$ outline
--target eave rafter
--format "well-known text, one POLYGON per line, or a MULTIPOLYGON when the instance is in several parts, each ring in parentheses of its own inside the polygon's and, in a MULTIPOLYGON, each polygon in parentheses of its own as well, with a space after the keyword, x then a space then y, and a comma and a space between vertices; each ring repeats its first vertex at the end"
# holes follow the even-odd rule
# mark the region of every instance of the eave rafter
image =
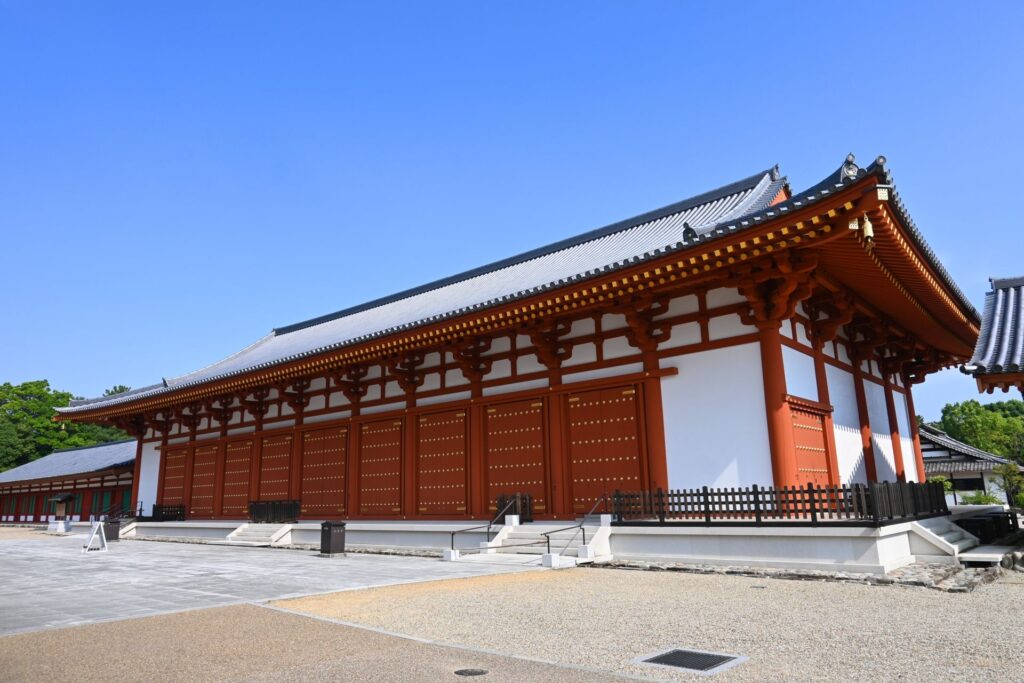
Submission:
MULTIPOLYGON (((410 366, 408 360, 427 351, 447 348, 468 338, 480 338, 522 330, 541 343, 544 365, 557 367, 566 356, 566 345, 559 340, 565 320, 591 315, 623 301, 658 301, 657 296, 748 276, 762 266, 748 268, 745 264, 771 257, 778 274, 754 285, 763 287, 770 280, 778 280, 765 291, 752 293, 758 309, 751 314, 763 323, 780 316, 811 295, 804 269, 808 256, 773 258, 786 252, 814 250, 831 241, 848 237, 848 230, 835 228, 853 213, 874 210, 863 200, 875 201, 870 190, 878 181, 874 176, 867 176, 822 201, 779 215, 762 225, 704 243, 699 242, 619 270, 498 306, 245 374, 96 410, 60 415, 57 419, 94 421, 193 402, 228 392, 241 397, 250 413, 261 410, 264 399, 248 399, 254 391, 301 377, 331 376, 354 404, 365 392, 360 378, 349 374, 350 369, 384 361, 407 390, 422 383, 417 365, 410 366), (781 272, 788 262, 793 272, 781 272)), ((651 344, 663 331, 649 326, 656 313, 645 320, 642 311, 631 327, 637 344, 651 344)), ((470 368, 472 355, 461 360, 470 368)))

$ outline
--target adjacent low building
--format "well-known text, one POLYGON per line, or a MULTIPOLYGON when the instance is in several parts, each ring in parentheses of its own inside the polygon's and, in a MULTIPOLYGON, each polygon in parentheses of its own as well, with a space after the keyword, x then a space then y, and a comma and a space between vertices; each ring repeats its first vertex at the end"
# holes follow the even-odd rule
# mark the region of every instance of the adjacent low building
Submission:
POLYGON ((15 523, 37 523, 53 521, 57 509, 56 500, 66 493, 65 514, 73 521, 82 521, 132 508, 136 443, 133 439, 87 447, 57 451, 47 456, 0 473, 0 522, 15 523))
POLYGON ((954 439, 940 429, 927 425, 920 425, 919 430, 926 474, 930 477, 940 475, 949 478, 952 483, 952 491, 947 494, 947 502, 952 505, 958 504, 963 496, 981 493, 987 493, 1000 497, 1006 497, 1000 479, 992 470, 1001 465, 1012 464, 1010 460, 974 447, 954 439))

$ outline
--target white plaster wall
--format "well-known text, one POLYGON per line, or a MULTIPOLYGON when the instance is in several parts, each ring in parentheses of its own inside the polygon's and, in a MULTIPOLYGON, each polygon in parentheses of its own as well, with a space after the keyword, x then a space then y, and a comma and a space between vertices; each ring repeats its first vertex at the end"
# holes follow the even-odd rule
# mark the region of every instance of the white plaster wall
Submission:
POLYGON ((564 336, 567 338, 573 338, 582 336, 595 334, 595 327, 594 320, 590 318, 586 318, 578 320, 572 322, 570 331, 564 336))
POLYGON ((603 331, 606 331, 623 328, 628 326, 624 314, 604 314, 601 319, 601 326, 603 331))
POLYGON ((631 345, 624 336, 609 338, 603 342, 603 357, 607 360, 635 355, 639 355, 639 350, 631 345))
POLYGON ((546 377, 534 380, 482 388, 482 395, 488 396, 540 388, 548 386, 548 381, 546 377))
POLYGON ((440 372, 430 372, 425 375, 423 383, 417 390, 419 392, 425 392, 440 389, 440 372))
POLYGON ((753 343, 673 357, 667 365, 677 365, 680 374, 661 379, 669 488, 726 487, 773 484, 765 408, 759 344, 753 343))
POLYGON ((896 481, 895 459, 883 386, 870 381, 863 381, 868 408, 869 422, 872 434, 872 440, 877 477, 879 481, 896 481))
POLYGON ((325 396, 315 396, 310 399, 309 405, 308 405, 305 410, 310 411, 320 410, 326 407, 325 400, 325 396))
POLYGON ((715 340, 733 337, 756 332, 757 328, 753 326, 743 324, 738 314, 732 314, 711 318, 708 323, 709 340, 715 340))
POLYGON ((345 410, 343 411, 328 413, 304 418, 304 424, 315 424, 315 423, 347 418, 351 416, 351 410, 345 410))
POLYGON ((747 302, 746 298, 734 288, 719 288, 709 291, 706 296, 707 306, 709 310, 714 308, 747 302))
POLYGON ((445 376, 445 384, 446 388, 464 385, 469 383, 460 369, 451 369, 446 371, 445 376))
POLYGON ((540 363, 535 354, 526 354, 528 355, 520 356, 517 360, 517 374, 522 375, 537 372, 546 371, 546 367, 540 363))
POLYGON ((855 379, 851 372, 826 364, 825 371, 830 400, 834 409, 832 416, 840 480, 844 484, 867 484, 868 480, 860 432, 860 419, 856 400, 855 379))
POLYGON ((143 514, 149 516, 152 512, 152 507, 156 500, 160 468, 160 455, 157 442, 143 443, 141 455, 141 461, 139 473, 138 502, 143 505, 143 514))
POLYGON ((473 395, 470 391, 463 391, 438 395, 419 399, 416 402, 417 406, 422 406, 448 402, 467 400, 473 395))
POLYGON ((656 320, 669 317, 673 317, 697 312, 699 309, 699 301, 697 295, 687 295, 671 299, 665 313, 655 317, 656 320))
POLYGON ((893 395, 898 427, 906 481, 911 482, 918 482, 920 478, 917 469, 916 457, 910 424, 909 420, 914 418, 909 415, 908 405, 904 394, 894 391, 893 395))
POLYGON ((677 348, 681 346, 697 344, 701 342, 701 330, 699 322, 691 322, 674 325, 671 330, 671 334, 669 340, 660 345, 659 349, 677 348))
POLYGON ((563 361, 563 366, 568 367, 582 364, 595 362, 597 359, 597 353, 596 344, 592 343, 578 344, 573 346, 570 357, 563 361))
POLYGON ((643 372, 643 363, 632 363, 623 365, 604 368, 599 368, 592 370, 570 374, 564 374, 562 378, 563 383, 569 383, 592 380, 638 373, 643 372))
POLYGON ((787 393, 791 395, 815 401, 819 400, 816 378, 815 366, 813 357, 787 346, 782 346, 782 351, 787 393))
POLYGON ((495 360, 492 364, 490 372, 484 377, 485 381, 504 379, 512 376, 512 372, 511 361, 508 359, 502 359, 500 360, 495 360))
POLYGON ((395 402, 364 408, 361 410, 361 414, 371 414, 404 409, 406 406, 405 402, 395 402))

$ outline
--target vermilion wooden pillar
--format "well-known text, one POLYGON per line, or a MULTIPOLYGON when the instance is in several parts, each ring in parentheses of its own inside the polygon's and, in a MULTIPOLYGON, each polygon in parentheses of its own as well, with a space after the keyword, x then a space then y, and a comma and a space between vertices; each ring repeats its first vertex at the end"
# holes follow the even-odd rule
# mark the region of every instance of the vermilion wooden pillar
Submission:
POLYGON ((905 469, 897 417, 892 389, 889 380, 885 378, 884 383, 884 388, 886 405, 895 464, 897 480, 901 481, 906 481, 905 469))
POLYGON ((795 457, 795 446, 792 431, 792 420, 786 399, 787 391, 784 369, 781 339, 778 323, 763 323, 759 332, 766 413, 774 482, 776 487, 793 486, 798 485, 795 457))
POLYGON ((927 479, 924 465, 922 449, 920 443, 919 430, 912 395, 911 384, 904 377, 904 385, 906 392, 906 399, 914 450, 914 457, 918 473, 918 482, 925 482, 927 479))
POLYGON ((481 399, 474 397, 468 410, 469 448, 467 463, 470 485, 470 504, 469 511, 472 517, 485 518, 489 515, 486 479, 485 444, 484 432, 486 427, 486 414, 481 399))
POLYGON ((223 502, 224 482, 227 456, 226 427, 222 429, 221 438, 221 443, 218 444, 215 459, 215 465, 214 494, 212 513, 214 517, 221 517, 223 514, 223 502))
POLYGON ((854 358, 853 363, 853 374, 856 400, 860 425, 861 440, 867 478, 869 482, 877 481, 877 471, 872 440, 872 436, 863 375, 860 365, 862 360, 854 358))
MULTIPOLYGON (((824 416, 823 422, 824 436, 829 464, 829 485, 837 486, 842 484, 842 476, 839 470, 838 458, 832 413, 828 412, 824 416)), ((816 379, 818 394, 818 399, 820 403, 831 405, 830 395, 821 341, 817 341, 814 345, 814 355, 816 379)))
MULTIPOLYGON (((655 377, 644 382, 642 390, 643 400, 643 415, 644 435, 647 442, 647 474, 651 491, 657 488, 669 489, 669 458, 665 448, 665 416, 662 404, 662 379, 655 377)), ((657 371, 657 353, 650 352, 644 354, 644 370, 648 372, 657 371)))

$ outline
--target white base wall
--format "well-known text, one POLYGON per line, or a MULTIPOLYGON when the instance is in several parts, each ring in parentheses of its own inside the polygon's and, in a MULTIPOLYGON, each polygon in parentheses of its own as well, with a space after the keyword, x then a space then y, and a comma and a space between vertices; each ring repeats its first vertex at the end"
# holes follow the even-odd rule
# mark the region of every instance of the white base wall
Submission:
POLYGON ((727 565, 857 572, 883 574, 916 561, 911 549, 911 527, 909 523, 880 528, 838 527, 645 527, 614 526, 610 536, 610 550, 615 559, 690 564, 727 565))

